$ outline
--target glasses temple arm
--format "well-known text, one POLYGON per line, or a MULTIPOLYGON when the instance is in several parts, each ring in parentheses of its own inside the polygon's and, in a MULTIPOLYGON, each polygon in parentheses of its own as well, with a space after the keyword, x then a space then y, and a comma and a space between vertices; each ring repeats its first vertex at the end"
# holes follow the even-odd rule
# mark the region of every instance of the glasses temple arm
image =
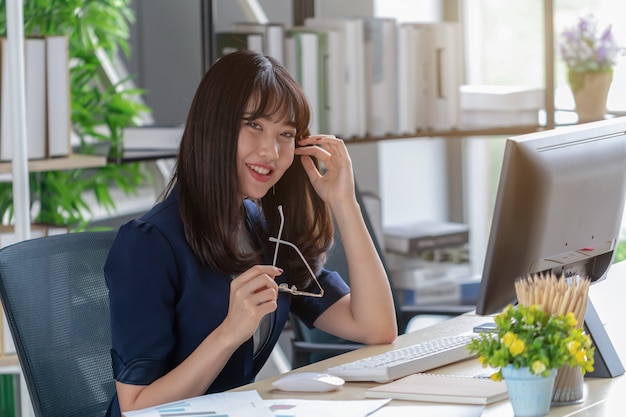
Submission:
MULTIPOLYGON (((278 252, 280 239, 281 240, 284 223, 284 216, 282 208, 282 205, 278 205, 278 209, 280 217, 280 224, 277 238, 276 239, 276 245, 274 253, 273 261, 272 266, 276 266, 278 252)), ((270 238, 271 242, 273 238, 270 238)))

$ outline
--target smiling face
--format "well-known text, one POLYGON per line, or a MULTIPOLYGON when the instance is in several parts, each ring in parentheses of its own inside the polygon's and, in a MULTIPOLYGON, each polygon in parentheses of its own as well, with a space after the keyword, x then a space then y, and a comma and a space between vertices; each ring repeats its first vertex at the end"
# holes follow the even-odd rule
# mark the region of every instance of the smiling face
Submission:
POLYGON ((277 183, 293 162, 294 156, 296 129, 286 116, 288 112, 275 112, 270 116, 262 116, 252 119, 253 107, 249 104, 240 126, 237 149, 237 169, 240 195, 255 199, 259 199, 265 195, 273 185, 277 183))

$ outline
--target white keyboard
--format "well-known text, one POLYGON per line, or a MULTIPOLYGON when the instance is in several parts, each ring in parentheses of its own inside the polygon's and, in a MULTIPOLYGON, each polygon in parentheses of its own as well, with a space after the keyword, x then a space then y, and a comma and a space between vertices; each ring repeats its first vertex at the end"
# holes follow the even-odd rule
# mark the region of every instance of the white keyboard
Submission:
POLYGON ((476 333, 467 333, 459 335, 439 338, 402 348, 391 350, 384 353, 326 369, 327 373, 338 376, 347 381, 373 381, 382 383, 391 381, 411 374, 426 371, 472 357, 466 347, 472 338, 477 337, 476 333))

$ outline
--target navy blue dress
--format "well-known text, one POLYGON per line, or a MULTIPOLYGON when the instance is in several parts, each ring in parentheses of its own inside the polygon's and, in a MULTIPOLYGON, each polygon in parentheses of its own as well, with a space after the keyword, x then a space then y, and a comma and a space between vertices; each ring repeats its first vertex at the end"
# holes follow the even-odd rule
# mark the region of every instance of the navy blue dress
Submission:
MULTIPOLYGON (((169 196, 139 219, 131 221, 121 227, 111 249, 104 269, 109 292, 111 316, 112 364, 115 379, 126 384, 147 385, 170 371, 185 359, 225 318, 228 310, 230 276, 220 273, 201 264, 195 256, 186 241, 178 208, 177 188, 169 196)), ((279 293, 277 310, 271 314, 269 336, 254 355, 252 338, 238 348, 206 393, 223 391, 253 382, 254 378, 268 358, 277 341, 291 311, 310 326, 332 304, 349 292, 349 288, 337 273, 323 270, 318 278, 325 291, 324 298, 293 296, 284 292, 279 293)), ((247 221, 252 224, 263 224, 262 214, 253 202, 245 201, 247 221)), ((274 244, 255 235, 255 239, 265 248, 266 262, 270 264, 274 244)), ((107 416, 116 417, 121 416, 116 395, 112 400, 107 416)), ((288 280, 288 271, 276 279, 278 283, 288 280)))

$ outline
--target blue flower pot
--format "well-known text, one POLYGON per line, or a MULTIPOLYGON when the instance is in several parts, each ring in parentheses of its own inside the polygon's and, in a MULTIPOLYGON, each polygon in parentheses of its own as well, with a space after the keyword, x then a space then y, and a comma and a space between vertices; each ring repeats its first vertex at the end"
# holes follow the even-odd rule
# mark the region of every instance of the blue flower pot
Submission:
POLYGON ((547 415, 550 408, 555 378, 557 373, 556 369, 550 371, 550 375, 546 377, 539 375, 532 374, 529 368, 525 368, 515 369, 511 364, 506 367, 502 368, 502 374, 508 389, 508 394, 514 411, 515 417, 537 417, 547 415))

